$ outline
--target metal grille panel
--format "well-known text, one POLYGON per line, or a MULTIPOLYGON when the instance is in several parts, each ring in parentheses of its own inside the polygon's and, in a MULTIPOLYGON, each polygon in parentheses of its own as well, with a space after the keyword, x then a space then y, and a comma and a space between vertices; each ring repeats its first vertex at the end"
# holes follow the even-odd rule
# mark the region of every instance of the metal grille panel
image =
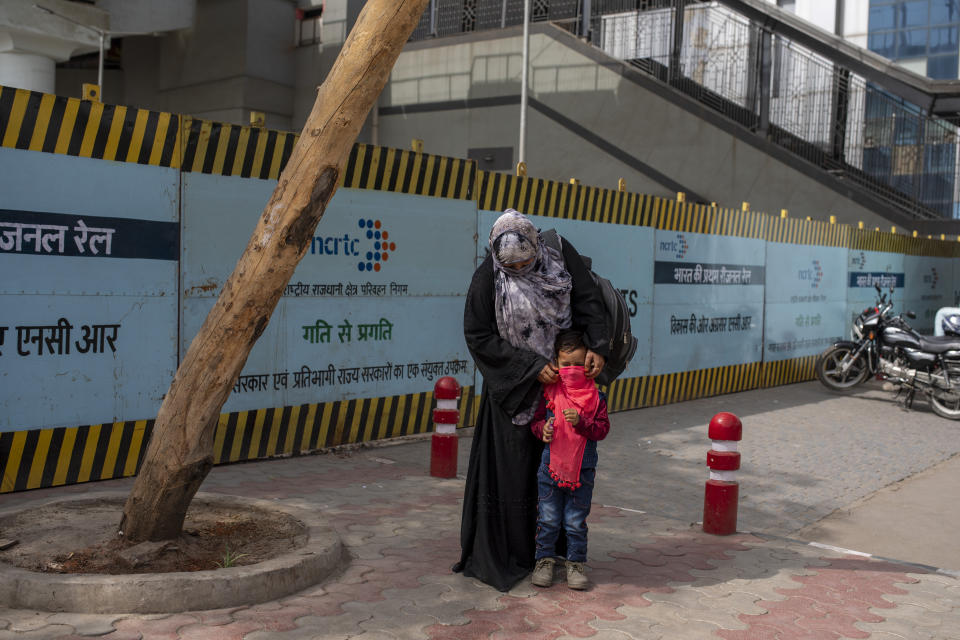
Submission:
MULTIPOLYGON (((590 40, 608 54, 668 83, 702 103, 833 174, 856 183, 913 217, 956 217, 960 211, 960 133, 955 125, 934 117, 795 42, 773 33, 716 1, 680 0, 591 0, 590 40), (681 42, 674 43, 679 7, 683 5, 681 42)), ((433 0, 413 35, 413 40, 522 24, 524 0, 433 0)), ((531 0, 531 20, 551 20, 579 34, 583 0, 531 0)))

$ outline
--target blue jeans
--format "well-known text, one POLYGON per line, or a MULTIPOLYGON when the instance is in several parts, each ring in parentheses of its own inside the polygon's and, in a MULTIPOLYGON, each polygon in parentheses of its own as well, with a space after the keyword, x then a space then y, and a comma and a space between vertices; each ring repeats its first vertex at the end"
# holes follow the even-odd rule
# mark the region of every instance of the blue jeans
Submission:
POLYGON ((538 517, 536 539, 536 559, 555 556, 555 547, 561 527, 565 529, 567 542, 567 560, 574 562, 586 562, 587 546, 587 529, 586 519, 590 511, 596 468, 582 468, 580 474, 581 486, 574 490, 560 488, 550 475, 547 463, 541 463, 538 472, 538 517))

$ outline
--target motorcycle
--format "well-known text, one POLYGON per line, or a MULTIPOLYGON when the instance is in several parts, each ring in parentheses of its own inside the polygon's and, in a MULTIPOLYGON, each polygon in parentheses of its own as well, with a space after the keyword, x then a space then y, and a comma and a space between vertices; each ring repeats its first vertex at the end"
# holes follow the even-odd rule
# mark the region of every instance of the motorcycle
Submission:
POLYGON ((916 392, 924 393, 936 415, 953 420, 960 420, 960 337, 954 336, 934 337, 921 335, 910 327, 904 317, 917 318, 912 311, 893 315, 892 288, 889 297, 877 287, 878 303, 862 311, 853 323, 853 340, 838 342, 829 347, 818 357, 815 367, 816 376, 825 387, 838 392, 848 391, 873 376, 900 386, 898 394, 904 394, 903 407, 911 409, 916 392))

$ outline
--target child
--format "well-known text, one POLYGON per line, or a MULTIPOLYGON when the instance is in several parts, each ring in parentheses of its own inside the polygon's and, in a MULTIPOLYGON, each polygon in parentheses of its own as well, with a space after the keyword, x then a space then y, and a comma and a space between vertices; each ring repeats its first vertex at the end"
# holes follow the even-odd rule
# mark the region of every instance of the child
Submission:
POLYGON ((546 443, 538 472, 538 518, 536 540, 536 566, 531 579, 535 586, 550 587, 553 581, 555 546, 562 526, 566 532, 567 546, 566 571, 568 588, 582 590, 588 586, 584 563, 586 559, 587 543, 586 518, 590 512, 596 467, 598 459, 596 442, 605 438, 610 427, 605 399, 598 391, 594 382, 585 377, 584 366, 587 349, 579 332, 564 329, 557 337, 555 344, 556 358, 554 363, 559 369, 559 380, 545 387, 544 396, 531 424, 534 435, 546 443))

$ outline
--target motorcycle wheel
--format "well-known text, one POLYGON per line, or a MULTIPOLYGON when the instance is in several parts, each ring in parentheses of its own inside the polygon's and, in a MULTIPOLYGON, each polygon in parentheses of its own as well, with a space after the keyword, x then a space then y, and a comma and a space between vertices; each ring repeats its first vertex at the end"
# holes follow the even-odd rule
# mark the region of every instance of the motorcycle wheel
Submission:
POLYGON ((943 389, 934 389, 929 396, 929 400, 933 411, 938 415, 947 419, 954 420, 960 420, 960 393, 955 390, 951 391, 943 389))
POLYGON ((815 366, 815 373, 820 382, 829 389, 840 392, 847 391, 864 381, 869 374, 866 358, 863 354, 847 369, 846 373, 841 373, 840 364, 851 351, 850 347, 840 346, 834 346, 829 348, 820 355, 815 366))

